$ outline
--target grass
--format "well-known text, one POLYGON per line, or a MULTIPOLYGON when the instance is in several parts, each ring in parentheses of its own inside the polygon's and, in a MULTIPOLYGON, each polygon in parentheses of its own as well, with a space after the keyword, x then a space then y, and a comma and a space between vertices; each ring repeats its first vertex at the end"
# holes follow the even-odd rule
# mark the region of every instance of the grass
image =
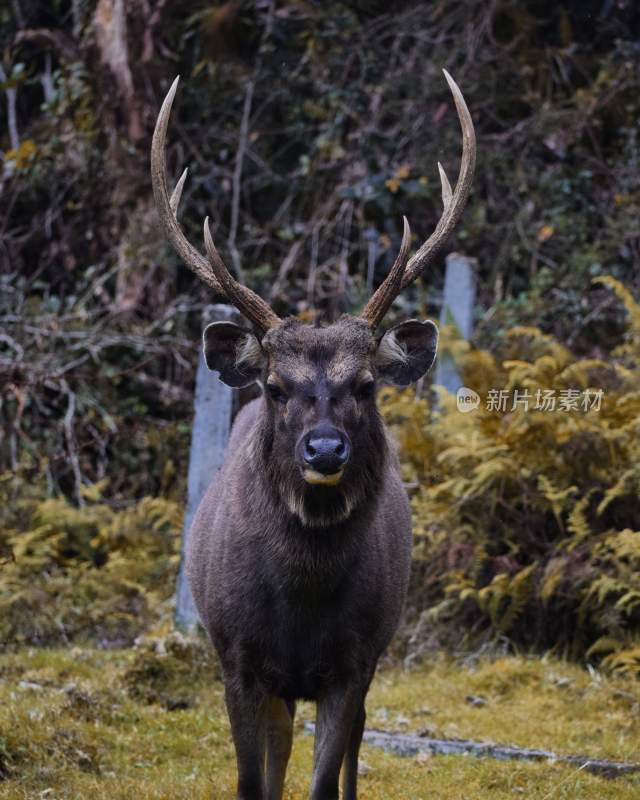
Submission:
MULTIPOLYGON (((65 650, 28 650, 0 656, 0 799, 117 800, 233 798, 235 763, 216 666, 201 646, 184 647, 178 638, 159 653, 153 646, 111 652, 76 648, 65 650)), ((640 685, 629 679, 609 678, 554 660, 512 657, 465 666, 443 658, 407 672, 394 667, 378 673, 368 700, 368 724, 373 727, 547 748, 563 754, 573 753, 619 760, 640 760, 640 685), (470 694, 482 698, 484 705, 469 703, 470 694)), ((401 758, 364 745, 360 796, 365 800, 393 800, 504 798, 630 800, 640 795, 640 775, 609 780, 553 763, 502 762, 468 757, 401 758)), ((314 718, 312 704, 301 704, 285 796, 289 799, 308 797, 313 739, 302 732, 303 721, 314 718)))

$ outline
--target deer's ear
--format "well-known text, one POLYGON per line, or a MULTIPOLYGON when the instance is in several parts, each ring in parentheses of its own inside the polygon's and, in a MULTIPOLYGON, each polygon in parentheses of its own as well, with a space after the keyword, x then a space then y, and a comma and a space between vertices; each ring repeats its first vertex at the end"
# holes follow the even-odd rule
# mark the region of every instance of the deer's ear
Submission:
POLYGON ((264 361, 265 355, 257 338, 253 333, 231 322, 222 321, 209 324, 205 329, 203 335, 203 349, 205 361, 208 368, 218 372, 222 381, 230 387, 239 388, 250 385, 260 377, 264 361))
POLYGON ((434 364, 438 342, 438 329, 432 321, 409 320, 395 326, 386 332, 379 341, 376 357, 376 361, 380 377, 400 386, 406 386, 422 377, 434 364))

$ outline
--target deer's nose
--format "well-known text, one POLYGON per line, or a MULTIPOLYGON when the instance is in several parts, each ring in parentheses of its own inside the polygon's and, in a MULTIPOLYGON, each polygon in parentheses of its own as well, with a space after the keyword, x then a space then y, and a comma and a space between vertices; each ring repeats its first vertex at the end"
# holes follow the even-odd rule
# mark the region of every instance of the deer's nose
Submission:
POLYGON ((350 455, 350 446, 347 437, 341 432, 334 428, 316 428, 305 435, 303 443, 303 457, 306 464, 312 469, 320 473, 327 474, 337 473, 343 468, 350 455))

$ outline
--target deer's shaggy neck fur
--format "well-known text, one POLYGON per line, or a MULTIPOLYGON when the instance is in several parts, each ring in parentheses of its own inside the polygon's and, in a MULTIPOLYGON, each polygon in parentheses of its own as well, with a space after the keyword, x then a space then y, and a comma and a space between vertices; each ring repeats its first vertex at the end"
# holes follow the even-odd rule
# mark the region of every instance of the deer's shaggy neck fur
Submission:
POLYGON ((294 517, 296 524, 308 528, 323 528, 347 522, 353 513, 373 504, 378 496, 383 478, 388 449, 387 439, 383 424, 375 408, 360 430, 357 443, 357 457, 348 465, 342 480, 338 486, 312 486, 305 482, 291 454, 280 452, 274 430, 275 422, 265 400, 261 400, 259 410, 254 424, 247 462, 253 484, 260 484, 262 493, 271 495, 271 507, 287 525, 294 521, 287 518, 294 517))

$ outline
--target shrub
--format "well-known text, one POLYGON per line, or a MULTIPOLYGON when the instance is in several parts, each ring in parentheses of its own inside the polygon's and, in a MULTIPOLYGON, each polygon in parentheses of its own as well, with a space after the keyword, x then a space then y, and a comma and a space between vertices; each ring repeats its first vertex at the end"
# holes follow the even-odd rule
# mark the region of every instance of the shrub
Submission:
POLYGON ((13 514, 6 512, 0 528, 0 549, 6 556, 0 568, 0 645, 4 648, 27 644, 50 645, 89 640, 104 646, 129 644, 167 611, 166 602, 173 597, 178 558, 181 512, 177 504, 160 498, 144 498, 129 509, 117 510, 101 501, 99 485, 84 490, 85 506, 76 508, 63 498, 40 500, 28 496, 17 503, 9 498, 16 478, 7 475, 0 478, 0 503, 13 509, 13 514))
POLYGON ((493 353, 477 350, 455 339, 448 350, 457 360, 465 384, 486 398, 491 388, 531 393, 533 398, 537 389, 561 393, 605 390, 601 409, 565 411, 526 410, 519 404, 498 414, 484 406, 463 415, 456 410, 456 399, 443 391, 434 402, 390 389, 382 391, 382 409, 400 441, 406 480, 416 487, 413 497, 416 567, 411 599, 421 614, 413 637, 420 642, 437 622, 449 642, 477 641, 481 636, 507 637, 514 645, 556 650, 576 658, 605 657, 605 665, 615 670, 640 673, 640 518, 637 507, 640 484, 640 307, 618 281, 602 279, 624 301, 630 320, 626 341, 609 358, 576 360, 566 348, 534 328, 513 328, 493 353))

